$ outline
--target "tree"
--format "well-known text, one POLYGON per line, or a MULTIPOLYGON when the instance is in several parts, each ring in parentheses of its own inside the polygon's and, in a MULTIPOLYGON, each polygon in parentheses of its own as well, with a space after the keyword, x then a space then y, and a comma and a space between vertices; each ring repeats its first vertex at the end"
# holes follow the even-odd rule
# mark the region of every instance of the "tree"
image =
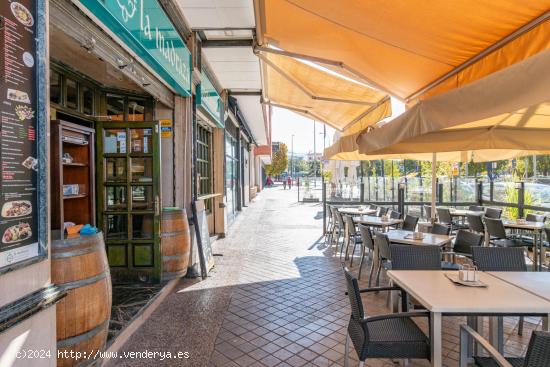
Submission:
POLYGON ((288 166, 288 158, 287 154, 288 150, 286 144, 281 143, 279 147, 279 151, 273 155, 272 164, 265 167, 265 171, 267 175, 272 176, 278 176, 287 170, 288 166))

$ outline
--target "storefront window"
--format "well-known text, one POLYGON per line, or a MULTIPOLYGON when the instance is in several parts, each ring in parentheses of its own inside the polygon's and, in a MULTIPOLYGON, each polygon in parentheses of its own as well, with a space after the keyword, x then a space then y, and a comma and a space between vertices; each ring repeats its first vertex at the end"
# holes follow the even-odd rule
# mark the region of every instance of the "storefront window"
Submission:
POLYGON ((87 115, 93 115, 94 111, 94 92, 91 88, 84 86, 82 88, 82 112, 87 115))
POLYGON ((62 102, 61 75, 55 71, 51 69, 50 76, 50 101, 53 103, 60 105, 62 102))
MULTIPOLYGON (((212 193, 211 166, 211 146, 212 134, 208 129, 198 124, 197 137, 197 170, 199 177, 199 188, 198 186, 199 196, 207 195, 212 193)), ((205 206, 208 211, 210 211, 212 206, 212 200, 210 199, 205 200, 205 206)))
POLYGON ((128 100, 128 121, 144 121, 145 119, 145 102, 146 101, 138 99, 130 98, 128 100))
POLYGON ((110 94, 106 95, 107 114, 112 120, 117 121, 124 121, 124 106, 125 98, 122 96, 110 94))
POLYGON ((66 107, 77 110, 78 108, 78 101, 79 97, 78 90, 78 84, 75 80, 68 78, 66 78, 66 107))

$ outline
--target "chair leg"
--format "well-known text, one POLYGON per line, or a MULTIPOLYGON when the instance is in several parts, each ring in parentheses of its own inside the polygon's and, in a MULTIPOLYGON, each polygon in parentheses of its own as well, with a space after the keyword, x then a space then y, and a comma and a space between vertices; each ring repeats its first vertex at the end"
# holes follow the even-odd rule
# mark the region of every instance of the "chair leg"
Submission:
POLYGON ((523 335, 524 319, 524 317, 522 316, 520 316, 519 319, 518 331, 518 335, 521 336, 523 335))
MULTIPOLYGON (((359 266, 358 274, 358 278, 359 280, 361 279, 361 275, 362 269, 363 264, 366 250, 365 251, 365 247, 362 243, 361 245, 361 250, 359 266)), ((351 267, 351 262, 350 265, 351 267)))
POLYGON ((371 268, 369 274, 369 280, 368 287, 370 288, 372 283, 372 279, 374 272, 374 261, 371 261, 371 268))
POLYGON ((346 334, 345 345, 344 366, 347 367, 349 366, 349 334, 346 330, 346 334))
POLYGON ((380 283, 379 280, 382 267, 382 262, 383 261, 379 260, 377 272, 376 279, 376 286, 378 287, 380 283))
POLYGON ((349 244, 349 235, 347 239, 346 240, 346 236, 344 236, 341 247, 340 248, 340 260, 342 260, 342 256, 344 251, 344 244, 346 247, 346 258, 347 256, 347 248, 349 244))

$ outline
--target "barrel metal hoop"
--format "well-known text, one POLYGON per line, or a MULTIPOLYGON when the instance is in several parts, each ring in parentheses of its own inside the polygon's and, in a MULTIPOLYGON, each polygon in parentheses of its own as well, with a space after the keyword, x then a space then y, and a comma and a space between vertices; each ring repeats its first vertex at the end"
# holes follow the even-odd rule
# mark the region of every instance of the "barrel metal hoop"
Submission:
POLYGON ((98 249, 102 248, 103 246, 102 244, 98 244, 91 247, 84 248, 82 249, 78 249, 71 251, 64 252, 58 253, 52 253, 52 259, 58 259, 79 256, 98 251, 98 249))
POLYGON ((94 276, 75 281, 60 284, 56 284, 58 287, 65 291, 84 286, 92 284, 106 278, 108 276, 111 274, 107 271, 104 272, 94 276))
POLYGON ((66 348, 70 346, 75 345, 81 342, 89 339, 105 329, 107 325, 108 326, 110 319, 107 320, 90 330, 82 334, 77 335, 66 339, 61 340, 57 342, 57 348, 59 349, 66 348))
MULTIPOLYGON (((69 238, 62 240, 56 240, 52 241, 52 248, 56 249, 57 248, 62 248, 71 247, 76 245, 81 244, 82 237, 78 237, 76 238, 69 238)), ((95 238, 103 239, 101 233, 96 233, 98 234, 88 235, 90 239, 95 238)), ((102 242, 104 241, 99 241, 102 242)))
POLYGON ((173 232, 165 232, 160 234, 160 237, 163 238, 176 237, 181 235, 182 234, 186 233, 188 231, 177 231, 173 232))

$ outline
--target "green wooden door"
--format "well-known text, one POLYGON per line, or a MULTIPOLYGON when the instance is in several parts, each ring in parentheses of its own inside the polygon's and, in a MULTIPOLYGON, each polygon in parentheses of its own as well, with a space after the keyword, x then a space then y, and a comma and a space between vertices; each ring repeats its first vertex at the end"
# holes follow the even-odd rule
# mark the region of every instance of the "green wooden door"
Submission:
POLYGON ((160 280, 160 176, 160 143, 158 122, 98 122, 97 127, 98 148, 97 153, 97 169, 98 225, 104 233, 111 273, 114 281, 119 282, 130 280, 155 281, 160 280))

